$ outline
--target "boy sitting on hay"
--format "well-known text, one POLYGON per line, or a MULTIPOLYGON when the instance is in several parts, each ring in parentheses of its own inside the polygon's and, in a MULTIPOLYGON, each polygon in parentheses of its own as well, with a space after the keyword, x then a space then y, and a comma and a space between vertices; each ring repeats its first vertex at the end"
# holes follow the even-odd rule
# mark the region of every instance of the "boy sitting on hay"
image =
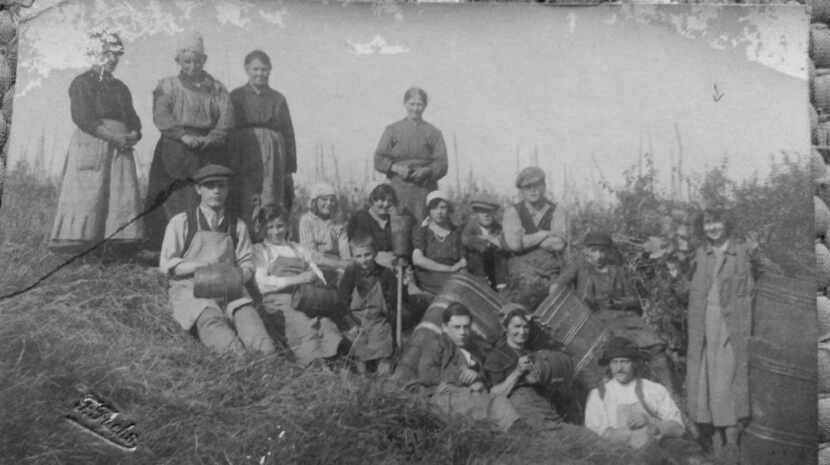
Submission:
POLYGON ((231 352, 240 356, 249 351, 258 351, 268 355, 276 350, 243 284, 252 278, 254 272, 251 242, 246 224, 225 209, 229 190, 229 180, 234 173, 224 166, 209 164, 198 170, 192 178, 200 201, 199 205, 172 218, 166 227, 160 255, 160 270, 169 277, 169 296, 174 319, 186 330, 191 331, 208 347, 220 353, 231 352))

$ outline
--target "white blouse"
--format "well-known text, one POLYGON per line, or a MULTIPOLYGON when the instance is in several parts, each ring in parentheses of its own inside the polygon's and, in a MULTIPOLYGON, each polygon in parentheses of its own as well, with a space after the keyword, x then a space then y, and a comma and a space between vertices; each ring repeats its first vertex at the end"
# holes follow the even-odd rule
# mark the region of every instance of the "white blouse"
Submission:
MULTIPOLYGON (((596 388, 591 391, 587 403, 585 413, 585 427, 601 435, 609 428, 628 428, 623 419, 618 419, 618 413, 621 407, 637 405, 642 408, 636 394, 634 380, 624 385, 613 379, 606 382, 604 399, 600 399, 599 392, 596 388)), ((679 409, 664 386, 646 379, 642 379, 643 397, 650 409, 658 415, 660 420, 664 421, 671 420, 683 426, 683 420, 679 409)))
POLYGON ((265 242, 255 244, 253 247, 253 258, 255 270, 255 278, 260 291, 264 294, 283 291, 289 285, 288 281, 291 277, 280 277, 269 275, 269 269, 278 258, 299 258, 308 263, 312 259, 311 252, 300 244, 276 244, 265 242))

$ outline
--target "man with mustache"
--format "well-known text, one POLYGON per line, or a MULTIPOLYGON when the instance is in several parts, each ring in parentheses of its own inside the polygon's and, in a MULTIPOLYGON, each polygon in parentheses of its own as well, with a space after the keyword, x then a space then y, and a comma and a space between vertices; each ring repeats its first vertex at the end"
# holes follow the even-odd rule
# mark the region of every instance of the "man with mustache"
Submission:
POLYGON ((589 394, 585 412, 585 426, 604 438, 614 443, 625 444, 639 451, 644 464, 661 463, 699 465, 710 463, 702 455, 702 450, 694 441, 683 439, 685 431, 680 410, 665 387, 660 384, 643 378, 640 374, 647 357, 632 341, 622 337, 615 337, 609 341, 599 363, 606 368, 607 378, 589 394))

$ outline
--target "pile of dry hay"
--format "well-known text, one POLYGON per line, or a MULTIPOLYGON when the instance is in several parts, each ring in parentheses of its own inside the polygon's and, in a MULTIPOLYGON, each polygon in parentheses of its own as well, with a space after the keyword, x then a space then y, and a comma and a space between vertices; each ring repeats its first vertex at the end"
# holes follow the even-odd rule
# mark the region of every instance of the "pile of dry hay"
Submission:
MULTIPOLYGON (((212 355, 175 324, 168 312, 163 280, 157 274, 134 264, 103 264, 94 260, 72 266, 27 295, 0 303, 0 440, 0 454, 4 463, 125 464, 363 464, 367 463, 482 464, 635 464, 631 455, 603 444, 584 429, 567 426, 560 431, 526 437, 496 433, 485 424, 446 418, 432 411, 418 398, 378 390, 376 383, 350 374, 298 369, 283 356, 237 361, 212 355), (69 425, 63 417, 87 389, 102 395, 136 423, 140 444, 135 452, 122 451, 69 425)), ((26 284, 60 261, 44 250, 55 199, 54 188, 38 184, 24 173, 10 176, 0 216, 0 262, 6 265, 0 273, 0 294, 26 284)))

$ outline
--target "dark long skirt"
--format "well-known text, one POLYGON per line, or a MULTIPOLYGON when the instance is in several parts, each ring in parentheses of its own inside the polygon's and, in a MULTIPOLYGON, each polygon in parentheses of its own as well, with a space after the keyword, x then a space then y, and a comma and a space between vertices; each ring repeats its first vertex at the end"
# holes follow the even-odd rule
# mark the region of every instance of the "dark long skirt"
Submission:
MULTIPOLYGON (((198 204, 198 197, 193 186, 183 183, 170 193, 169 197, 160 205, 156 205, 159 195, 169 190, 175 181, 184 181, 193 176, 198 169, 212 163, 223 165, 232 169, 235 165, 224 146, 201 150, 191 150, 180 141, 162 136, 156 146, 149 174, 149 183, 145 207, 157 206, 155 210, 147 216, 145 224, 150 248, 155 251, 160 249, 166 224, 173 216, 198 204)), ((205 133, 193 132, 193 135, 202 135, 205 133)))

